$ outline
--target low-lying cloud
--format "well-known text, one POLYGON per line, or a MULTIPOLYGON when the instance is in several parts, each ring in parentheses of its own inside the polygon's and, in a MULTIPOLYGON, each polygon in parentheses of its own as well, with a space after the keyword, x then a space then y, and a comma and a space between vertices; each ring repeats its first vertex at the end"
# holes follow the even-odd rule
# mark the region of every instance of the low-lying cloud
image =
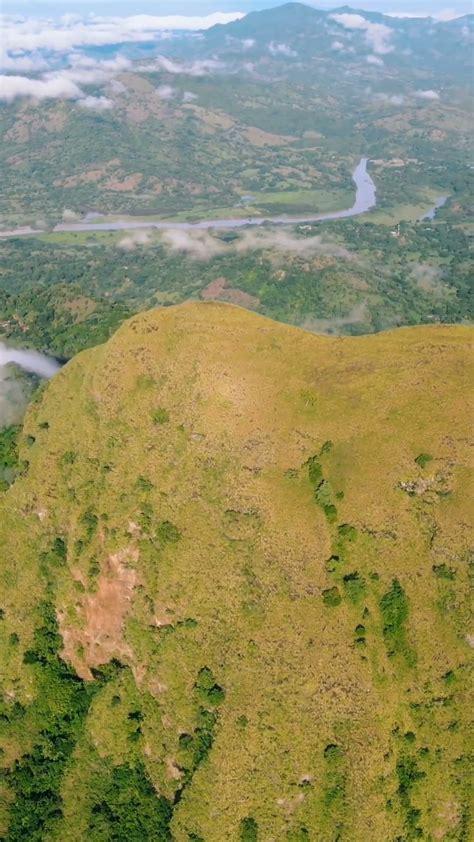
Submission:
POLYGON ((403 105, 405 101, 405 96, 401 94, 397 94, 375 93, 372 98, 376 102, 377 102, 399 106, 403 105))
POLYGON ((215 59, 197 59, 192 61, 186 62, 176 60, 160 55, 151 62, 138 67, 137 70, 144 73, 148 72, 163 71, 173 75, 184 75, 196 77, 204 76, 224 70, 226 66, 225 63, 215 59))
POLYGON ((81 105, 86 108, 94 108, 98 110, 104 110, 113 107, 113 103, 105 97, 93 97, 86 95, 80 85, 103 85, 114 81, 114 76, 127 70, 133 65, 126 57, 118 56, 111 59, 94 59, 78 53, 72 53, 67 57, 68 65, 60 69, 43 73, 40 78, 33 79, 29 77, 20 75, 0 75, 0 101, 11 102, 17 98, 26 97, 37 100, 56 99, 82 100, 81 105))
POLYGON ((455 290, 443 282, 443 272, 442 268, 425 262, 421 262, 413 267, 410 273, 409 278, 418 288, 424 292, 437 298, 445 299, 455 294, 455 290))
POLYGON ((61 76, 44 79, 32 79, 23 76, 9 75, 0 75, 0 100, 9 103, 19 97, 28 97, 36 100, 57 99, 65 99, 74 100, 79 99, 84 95, 80 88, 71 80, 61 76))
POLYGON ((79 222, 81 219, 81 215, 71 209, 65 208, 62 214, 62 219, 64 223, 70 223, 79 222))
POLYGON ((430 89, 426 90, 419 90, 415 91, 415 96, 420 99, 435 101, 440 99, 440 95, 437 91, 430 89))
POLYGON ((78 106, 84 108, 88 110, 99 111, 104 111, 112 109, 114 107, 114 103, 111 99, 104 96, 94 97, 96 96, 87 96, 78 101, 78 106))
POLYGON ((150 241, 150 233, 146 231, 131 231, 118 241, 118 247, 125 251, 133 251, 139 246, 147 245, 150 241))
POLYGON ((301 326, 307 330, 319 334, 328 335, 341 333, 346 326, 354 324, 360 324, 370 320, 370 316, 366 300, 353 307, 347 315, 339 317, 335 316, 331 318, 316 318, 312 316, 305 319, 301 326))
POLYGON ((390 42, 394 33, 392 29, 384 24, 374 23, 368 20, 361 15, 352 13, 333 13, 331 18, 346 29, 351 30, 360 30, 364 31, 367 44, 370 46, 374 53, 383 55, 392 52, 394 48, 390 42))
POLYGON ((384 61, 378 56, 371 54, 367 56, 366 57, 366 62, 373 65, 378 66, 384 66, 384 61))
POLYGON ((278 43, 271 41, 268 47, 270 53, 274 56, 296 57, 297 53, 288 45, 284 43, 278 43))
POLYGON ((235 253, 243 253, 261 250, 269 250, 295 254, 305 257, 324 255, 346 260, 355 260, 355 255, 339 244, 318 235, 310 237, 299 237, 292 233, 287 231, 275 229, 244 230, 234 239, 228 242, 214 236, 207 230, 190 230, 170 229, 162 232, 161 239, 166 248, 174 253, 184 252, 193 260, 209 260, 219 255, 235 253))
POLYGON ((41 377, 48 378, 54 375, 60 367, 56 361, 34 351, 19 350, 11 348, 0 342, 0 429, 21 420, 32 390, 32 381, 19 376, 12 364, 16 364, 26 371, 34 373, 41 377))
POLYGON ((164 84, 157 87, 155 91, 156 95, 161 99, 166 101, 175 98, 176 91, 171 85, 164 84))
POLYGON ((217 12, 209 15, 192 16, 174 15, 167 16, 139 15, 124 17, 103 17, 92 14, 83 19, 74 15, 66 15, 54 24, 51 20, 30 17, 22 19, 4 14, 2 24, 2 46, 8 55, 18 51, 29 52, 37 50, 47 50, 59 52, 67 52, 74 48, 136 42, 159 40, 167 33, 174 30, 204 30, 216 24, 225 24, 245 16, 240 12, 217 12))

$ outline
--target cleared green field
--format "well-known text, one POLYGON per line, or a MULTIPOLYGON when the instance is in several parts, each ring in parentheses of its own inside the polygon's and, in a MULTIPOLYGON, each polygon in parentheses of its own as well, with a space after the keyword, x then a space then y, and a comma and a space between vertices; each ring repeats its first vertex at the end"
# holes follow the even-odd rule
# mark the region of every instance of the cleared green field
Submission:
POLYGON ((415 222, 421 217, 431 210, 435 201, 440 196, 440 190, 426 190, 423 197, 412 203, 401 203, 386 209, 375 209, 367 214, 363 215, 358 218, 361 222, 369 222, 386 225, 392 225, 402 221, 415 222))

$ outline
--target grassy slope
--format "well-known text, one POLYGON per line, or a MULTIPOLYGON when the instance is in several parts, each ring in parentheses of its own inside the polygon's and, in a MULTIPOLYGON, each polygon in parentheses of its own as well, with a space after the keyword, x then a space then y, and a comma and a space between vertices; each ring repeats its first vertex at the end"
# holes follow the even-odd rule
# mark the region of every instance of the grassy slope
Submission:
MULTIPOLYGON (((418 825, 430 837, 461 840, 468 834, 462 767, 467 618, 467 391, 466 355, 471 332, 463 327, 416 328, 354 339, 317 337, 226 305, 194 304, 141 314, 125 324, 106 345, 79 355, 52 381, 27 418, 22 456, 30 462, 29 472, 0 501, 2 644, 6 700, 28 704, 37 692, 33 670, 21 660, 40 621, 37 608, 47 589, 37 561, 58 535, 67 538, 68 564, 55 570, 50 586, 69 656, 80 675, 111 656, 131 665, 97 693, 62 784, 64 816, 48 839, 87 839, 93 794, 104 757, 118 764, 142 759, 157 789, 170 798, 180 785, 180 771, 193 766, 183 736, 199 728, 198 673, 207 666, 224 692, 210 755, 197 767, 175 808, 172 823, 174 839, 239 840, 239 822, 250 816, 258 823, 260 840, 411 839, 418 825), (394 617, 387 600, 397 577, 409 606, 394 617), (130 742, 128 711, 138 706, 143 716, 139 737, 130 742), (327 484, 305 464, 329 440, 334 443, 317 460, 327 484), (424 776, 405 788, 403 774, 408 758, 424 776), (398 483, 414 481, 418 492, 411 497, 398 483), (422 452, 434 457, 424 468, 414 461, 422 452), (327 605, 337 587, 341 602, 327 605), (99 519, 90 530, 90 513, 99 519)), ((3 741, 6 765, 35 742, 33 727, 10 727, 3 741)))

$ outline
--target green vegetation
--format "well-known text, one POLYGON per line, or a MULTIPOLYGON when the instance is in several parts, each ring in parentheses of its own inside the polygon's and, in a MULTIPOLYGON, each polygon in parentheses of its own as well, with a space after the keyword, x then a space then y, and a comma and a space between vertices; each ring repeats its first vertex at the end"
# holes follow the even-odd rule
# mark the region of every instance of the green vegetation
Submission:
POLYGON ((20 431, 20 427, 15 425, 11 425, 0 430, 0 491, 5 490, 14 478, 16 469, 18 465, 18 438, 20 431))
MULTIPOLYGON (((0 704, 0 836, 8 840, 153 840, 165 842, 280 839, 291 842, 339 838, 342 842, 443 835, 461 842, 471 831, 465 784, 467 703, 467 537, 457 524, 468 520, 468 417, 463 408, 470 381, 465 363, 472 333, 467 327, 426 327, 354 339, 315 336, 234 307, 205 303, 151 310, 123 325, 104 347, 79 354, 32 401, 17 445, 19 462, 30 465, 0 497, 0 661, 3 683, 0 704), (432 455, 452 494, 414 505, 399 490, 400 477, 418 472, 416 444, 432 455), (165 409, 167 421, 156 424, 152 413, 165 409), (337 506, 337 519, 328 516, 327 505, 337 506)), ((15 436, 4 437, 8 454, 15 436)))
POLYGON ((430 455, 425 453, 421 453, 418 457, 416 457, 415 461, 420 467, 424 469, 432 460, 434 458, 430 455))
POLYGON ((2 718, 16 727, 28 725, 35 733, 36 741, 28 754, 19 759, 5 775, 7 785, 15 795, 10 813, 8 839, 14 842, 27 838, 39 842, 52 833, 62 815, 61 784, 68 761, 80 736, 91 701, 98 688, 98 684, 87 684, 79 680, 77 674, 58 656, 63 642, 58 632, 54 610, 51 604, 46 603, 38 607, 43 625, 35 632, 33 648, 25 652, 24 660, 35 672, 39 692, 36 700, 29 709, 19 705, 12 705, 10 713, 7 706, 2 718))
POLYGON ((325 814, 325 819, 328 823, 335 838, 343 832, 346 809, 346 781, 344 751, 337 744, 328 744, 324 750, 325 773, 322 798, 325 814))
POLYGON ((409 607, 406 595, 398 579, 393 579, 390 590, 386 592, 380 601, 380 606, 383 622, 383 633, 389 657, 398 654, 403 655, 409 665, 413 665, 414 661, 414 654, 408 643, 406 627, 409 615, 409 607))
POLYGON ((240 828, 240 842, 258 842, 258 826, 255 820, 251 817, 247 817, 241 821, 240 828))
POLYGON ((154 423, 159 425, 167 423, 169 420, 169 414, 167 410, 163 408, 159 408, 154 411, 152 416, 154 423))
POLYGON ((411 840, 424 836, 423 831, 418 822, 421 816, 421 811, 413 806, 411 802, 411 797, 412 791, 418 781, 425 777, 425 773, 418 769, 416 759, 407 757, 399 760, 397 764, 398 788, 398 792, 401 804, 405 814, 405 819, 407 835, 407 839, 411 840))
POLYGON ((228 287, 214 294, 256 309, 278 320, 303 325, 319 333, 369 334, 395 326, 435 322, 456 322, 474 319, 474 302, 470 280, 469 235, 447 221, 428 225, 401 223, 398 237, 386 226, 343 220, 292 233, 303 247, 316 236, 323 236, 323 245, 314 244, 314 254, 301 254, 271 246, 240 253, 231 244, 239 242, 239 235, 216 235, 216 247, 227 249, 206 261, 194 260, 188 254, 168 252, 158 237, 126 254, 109 237, 97 237, 93 243, 60 243, 36 238, 0 241, 2 272, 0 276, 0 338, 29 344, 65 357, 106 339, 129 313, 159 305, 165 306, 202 295, 217 278, 224 278, 228 287), (339 257, 339 249, 346 249, 347 257, 339 257))
POLYGON ((101 791, 101 800, 95 801, 92 806, 87 838, 98 842, 105 839, 117 842, 128 840, 132 842, 142 842, 146 839, 152 842, 166 842, 172 838, 168 825, 172 815, 172 807, 166 799, 157 797, 157 793, 150 782, 142 763, 133 768, 124 766, 111 767, 108 771, 106 787, 99 784, 101 791))
POLYGON ((323 590, 322 594, 323 602, 326 606, 335 607, 341 604, 342 598, 338 588, 333 586, 332 588, 323 590))

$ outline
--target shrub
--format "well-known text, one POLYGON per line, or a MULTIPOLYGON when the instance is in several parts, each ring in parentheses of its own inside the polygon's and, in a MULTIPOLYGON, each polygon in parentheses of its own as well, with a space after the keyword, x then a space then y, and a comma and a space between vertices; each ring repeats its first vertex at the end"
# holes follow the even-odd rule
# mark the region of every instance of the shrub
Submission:
POLYGON ((408 645, 406 637, 406 625, 409 614, 409 607, 407 598, 403 589, 398 579, 394 579, 390 589, 382 598, 380 602, 380 609, 382 614, 383 624, 383 634, 389 657, 398 653, 404 656, 408 663, 413 664, 414 657, 408 645))
POLYGON ((328 504, 323 507, 324 512, 326 517, 330 523, 334 523, 337 519, 337 508, 332 504, 328 504))
POLYGON ((162 542, 167 543, 176 543, 181 539, 181 534, 177 527, 173 523, 169 521, 163 521, 159 526, 157 532, 158 536, 162 542))
POLYGON ((453 568, 449 568, 445 563, 438 565, 433 565, 432 570, 435 576, 438 578, 449 580, 454 580, 456 577, 456 572, 453 568))
POLYGON ((201 701, 208 705, 215 707, 221 704, 225 697, 225 691, 216 681, 212 670, 207 667, 203 667, 199 672, 197 680, 195 684, 195 689, 201 701))
POLYGON ((153 490, 154 486, 152 482, 144 477, 143 476, 139 476, 136 482, 137 489, 143 491, 148 492, 153 490))
POLYGON ((323 603, 327 606, 332 607, 338 606, 342 602, 342 598, 338 589, 335 585, 333 588, 327 589, 322 592, 323 603))
POLYGON ((405 813, 405 822, 407 831, 410 835, 409 838, 418 837, 422 835, 422 829, 418 827, 417 822, 420 815, 420 811, 414 808, 411 803, 411 792, 416 782, 424 778, 426 774, 418 769, 416 760, 411 757, 406 757, 399 760, 396 768, 398 780, 398 792, 401 804, 405 813))
POLYGON ((343 576, 343 584, 349 598, 353 603, 357 603, 365 596, 367 588, 365 579, 357 572, 354 572, 343 576))
POLYGON ((340 537, 350 542, 352 542, 356 539, 357 535, 357 529, 353 526, 349 524, 345 523, 338 527, 338 533, 340 537))
POLYGON ((93 511, 89 509, 81 516, 80 521, 81 525, 85 527, 86 535, 86 540, 90 540, 97 528, 98 524, 98 517, 93 511))
POLYGON ((256 821, 252 817, 248 817, 243 819, 240 823, 240 842, 257 842, 258 838, 258 825, 256 821))
POLYGON ((433 460, 432 456, 426 453, 421 453, 416 457, 415 462, 423 469, 425 468, 427 464, 433 460))
POLYGON ((325 569, 331 573, 335 571, 340 561, 340 556, 336 554, 332 554, 327 560, 325 564, 325 569))
POLYGON ((307 462, 308 468, 308 476, 310 481, 315 488, 315 490, 323 478, 322 466, 318 460, 318 456, 314 456, 309 458, 307 462))
POLYGON ((164 424, 168 422, 170 418, 168 411, 162 407, 158 407, 153 413, 152 416, 153 422, 158 425, 164 424))
POLYGON ((344 773, 344 752, 342 748, 336 744, 328 744, 324 750, 324 757, 326 765, 322 796, 323 807, 328 811, 331 816, 331 821, 337 817, 338 823, 345 808, 346 790, 346 777, 344 773))

